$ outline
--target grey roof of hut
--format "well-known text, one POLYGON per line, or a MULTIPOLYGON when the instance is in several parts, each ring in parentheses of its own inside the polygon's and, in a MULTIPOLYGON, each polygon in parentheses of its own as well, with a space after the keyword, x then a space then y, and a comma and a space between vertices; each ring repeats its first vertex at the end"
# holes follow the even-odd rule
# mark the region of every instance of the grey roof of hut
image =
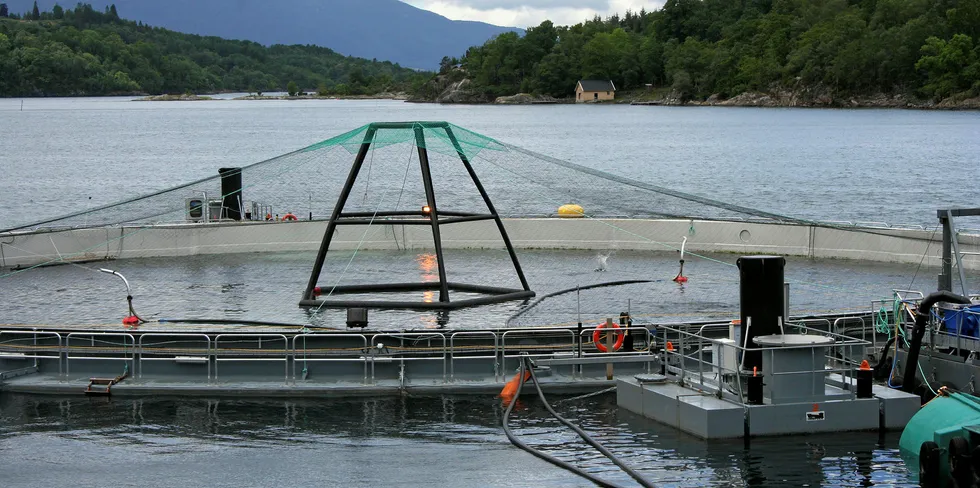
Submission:
POLYGON ((579 83, 581 84, 583 91, 615 91, 616 89, 612 81, 610 80, 580 80, 579 83))

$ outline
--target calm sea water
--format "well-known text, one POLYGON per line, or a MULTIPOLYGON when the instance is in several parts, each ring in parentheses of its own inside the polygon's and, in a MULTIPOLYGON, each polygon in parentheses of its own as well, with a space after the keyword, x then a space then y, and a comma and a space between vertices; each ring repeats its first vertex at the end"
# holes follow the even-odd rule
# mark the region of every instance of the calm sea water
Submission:
MULTIPOLYGON (((741 205, 804 218, 920 224, 932 228, 937 207, 978 205, 980 190, 972 182, 980 153, 980 114, 973 112, 862 111, 601 106, 500 107, 419 105, 388 101, 138 102, 111 98, 26 100, 0 99, 0 173, 2 177, 0 228, 39 220, 213 175, 218 167, 245 165, 291 151, 375 120, 446 120, 509 143, 580 164, 741 205)), ((486 397, 416 397, 339 401, 253 401, 161 398, 105 401, 1 394, 0 399, 0 477, 4 486, 246 486, 291 485, 586 486, 581 481, 510 446, 500 429, 500 404, 486 397)), ((740 442, 701 442, 615 408, 612 396, 565 403, 561 410, 662 486, 900 486, 912 483, 897 453, 897 437, 869 433, 756 440, 747 448, 740 442)), ((683 288, 667 281, 677 272, 675 254, 618 252, 607 259, 605 271, 598 272, 595 253, 527 251, 521 256, 531 284, 540 293, 616 279, 651 279, 652 283, 548 300, 517 323, 536 324, 597 319, 627 309, 656 321, 734 315, 739 302, 732 256, 712 256, 728 264, 690 259, 684 271, 693 279, 683 288)), ((133 280, 137 307, 144 315, 309 321, 294 303, 309 270, 310 253, 119 261, 112 264, 133 280)), ((118 320, 126 307, 119 284, 85 266, 38 269, 0 279, 0 322, 101 322, 118 320)), ((786 275, 793 284, 793 311, 864 307, 893 288, 933 287, 935 270, 902 265, 791 260, 786 275)), ((530 443, 624 485, 631 481, 547 417, 540 404, 528 399, 514 424, 530 443)), ((452 314, 449 326, 498 326, 518 308, 515 303, 452 314)), ((466 273, 507 277, 506 255, 459 252, 466 273)), ((373 318, 406 327, 439 327, 439 316, 388 313, 373 318)), ((413 275, 421 270, 392 268, 398 253, 372 253, 367 272, 413 275)), ((314 317, 326 325, 340 325, 338 316, 314 317)), ((342 256, 327 266, 344 265, 342 256)))

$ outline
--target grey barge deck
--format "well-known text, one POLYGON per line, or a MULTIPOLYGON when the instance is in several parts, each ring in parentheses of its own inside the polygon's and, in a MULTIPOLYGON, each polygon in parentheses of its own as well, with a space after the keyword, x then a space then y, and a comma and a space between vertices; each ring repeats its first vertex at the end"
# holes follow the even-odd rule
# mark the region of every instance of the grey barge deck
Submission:
POLYGON ((591 337, 596 328, 539 328, 480 330, 388 331, 319 331, 269 326, 202 325, 193 327, 153 324, 134 330, 122 330, 118 324, 98 326, 2 326, 0 332, 0 391, 52 394, 83 394, 95 380, 116 380, 99 393, 118 395, 298 396, 355 396, 452 393, 497 394, 518 368, 521 355, 533 357, 545 387, 551 391, 586 392, 614 385, 615 376, 656 371, 659 366, 652 333, 645 327, 628 327, 634 346, 611 353, 599 353, 593 346, 591 337), (613 365, 614 377, 607 375, 607 365, 613 365))

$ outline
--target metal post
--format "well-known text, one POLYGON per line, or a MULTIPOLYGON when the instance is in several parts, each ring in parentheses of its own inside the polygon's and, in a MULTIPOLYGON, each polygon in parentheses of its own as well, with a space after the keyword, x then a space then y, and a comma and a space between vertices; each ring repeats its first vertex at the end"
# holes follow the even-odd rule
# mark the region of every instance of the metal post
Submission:
POLYGON ((467 158, 463 152, 461 147, 451 128, 452 127, 446 126, 445 130, 457 153, 461 160, 493 217, 499 231, 509 254, 524 290, 529 291, 530 289, 514 249, 498 213, 467 158))
POLYGON ((950 244, 956 261, 957 269, 960 281, 962 296, 969 296, 966 286, 966 280, 959 249, 958 238, 952 212, 947 209, 947 219, 950 236, 950 244))
POLYGON ((952 281, 951 234, 949 216, 940 211, 939 219, 943 229, 942 246, 942 252, 941 273, 938 278, 938 291, 952 291, 952 281))
MULTIPOLYGON (((577 327, 577 336, 576 340, 578 348, 578 356, 580 359, 583 355, 583 339, 582 335, 583 331, 583 324, 581 319, 580 304, 580 289, 577 284, 576 290, 576 294, 577 304, 576 303, 578 320, 577 327)), ((578 364, 576 368, 579 374, 583 373, 582 372, 582 365, 578 364)))
POLYGON ((429 216, 431 223, 434 245, 436 253, 440 284, 440 291, 439 302, 449 302, 449 297, 448 283, 446 278, 445 263, 439 226, 439 219, 428 159, 427 151, 425 147, 424 135, 422 126, 416 125, 414 129, 427 204, 430 210, 429 216))
MULTIPOLYGON (((614 341, 613 322, 611 318, 607 318, 606 321, 605 328, 607 332, 606 337, 606 341, 607 354, 610 354, 614 352, 614 341)), ((607 380, 613 380, 613 363, 606 363, 606 376, 607 380)))
POLYGON ((320 248, 306 289, 303 297, 310 300, 314 298, 313 293, 320 275, 331 240, 336 228, 336 222, 340 215, 352 190, 355 181, 376 133, 376 128, 369 127, 366 132, 364 138, 344 186, 333 210, 320 248))
POLYGON ((784 320, 789 320, 790 315, 789 314, 789 307, 790 287, 789 283, 784 282, 783 287, 783 316, 784 320))

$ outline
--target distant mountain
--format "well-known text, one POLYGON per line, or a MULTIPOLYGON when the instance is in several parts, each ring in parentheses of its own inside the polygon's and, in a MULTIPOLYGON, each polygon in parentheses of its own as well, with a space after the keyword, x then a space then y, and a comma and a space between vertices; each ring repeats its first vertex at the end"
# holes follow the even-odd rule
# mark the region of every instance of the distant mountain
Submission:
MULTIPOLYGON (((454 21, 435 13, 417 8, 396 0, 95 0, 87 3, 100 10, 110 4, 115 4, 121 17, 181 32, 255 41, 265 45, 280 44, 312 44, 326 47, 345 55, 396 62, 404 67, 435 70, 443 56, 460 56, 471 46, 480 45, 497 34, 521 29, 501 27, 480 22, 454 21)), ((1 0, 14 13, 30 12, 34 0, 1 0)), ((75 0, 38 0, 39 9, 49 11, 58 2, 64 7, 74 7, 75 0)))

